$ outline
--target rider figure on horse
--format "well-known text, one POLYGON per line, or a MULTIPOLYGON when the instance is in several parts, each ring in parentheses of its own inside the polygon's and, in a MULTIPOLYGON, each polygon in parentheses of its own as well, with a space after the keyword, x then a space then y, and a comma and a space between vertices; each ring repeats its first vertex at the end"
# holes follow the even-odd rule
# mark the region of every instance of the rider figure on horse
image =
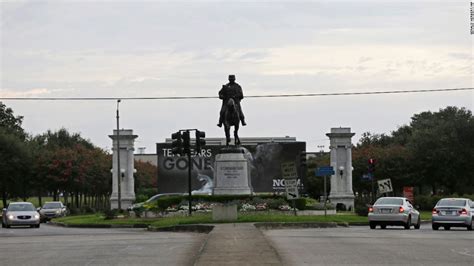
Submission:
POLYGON ((246 126, 245 119, 241 108, 240 101, 244 98, 243 95, 241 86, 235 82, 235 75, 229 75, 228 80, 230 81, 225 86, 224 84, 219 92, 219 98, 223 100, 221 109, 220 113, 219 122, 217 126, 221 127, 224 122, 224 117, 226 106, 227 101, 231 98, 233 98, 238 108, 240 119, 242 123, 242 126, 246 126))

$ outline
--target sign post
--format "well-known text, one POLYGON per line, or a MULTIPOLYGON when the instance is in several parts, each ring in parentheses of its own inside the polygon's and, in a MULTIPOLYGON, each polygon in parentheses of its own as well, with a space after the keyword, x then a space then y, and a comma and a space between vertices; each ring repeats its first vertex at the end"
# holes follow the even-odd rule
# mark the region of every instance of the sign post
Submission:
POLYGON ((380 194, 391 192, 393 192, 393 188, 390 179, 382 179, 377 181, 378 185, 378 189, 380 194))
POLYGON ((295 200, 299 198, 299 195, 297 181, 298 176, 297 173, 297 168, 295 162, 284 162, 286 163, 282 163, 281 167, 282 171, 282 177, 285 181, 285 187, 287 198, 288 200, 292 200, 293 208, 295 217, 297 215, 296 210, 296 205, 295 200))
POLYGON ((316 169, 316 176, 322 176, 324 180, 324 215, 327 216, 327 197, 326 178, 327 176, 331 176, 335 174, 334 170, 332 166, 323 166, 316 169))

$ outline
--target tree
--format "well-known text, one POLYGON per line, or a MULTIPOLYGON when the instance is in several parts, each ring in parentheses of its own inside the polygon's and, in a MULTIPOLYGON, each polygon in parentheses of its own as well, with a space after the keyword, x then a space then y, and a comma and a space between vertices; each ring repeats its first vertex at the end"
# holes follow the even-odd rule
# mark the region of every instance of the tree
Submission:
POLYGON ((30 154, 27 146, 25 142, 26 134, 21 126, 23 117, 14 115, 12 109, 5 107, 7 106, 0 101, 0 181, 1 179, 0 189, 3 202, 5 206, 9 197, 20 196, 24 198, 27 196, 29 187, 30 177, 29 179, 30 154))
POLYGON ((376 178, 391 178, 395 189, 399 193, 403 186, 417 186, 421 192, 428 186, 433 194, 440 193, 448 194, 457 193, 471 193, 474 189, 474 173, 470 170, 474 157, 474 119, 471 112, 465 108, 447 107, 436 112, 423 112, 412 116, 410 125, 403 125, 389 135, 364 133, 361 139, 354 150, 353 156, 354 174, 354 186, 356 191, 369 191, 368 183, 361 182, 359 177, 366 173, 367 162, 368 158, 374 158, 378 161, 375 173, 376 178))
POLYGON ((474 119, 471 112, 464 108, 448 107, 435 113, 429 112, 424 112, 414 115, 410 124, 412 131, 408 146, 414 158, 414 171, 418 176, 422 177, 424 183, 432 186, 432 193, 444 192, 447 193, 465 193, 472 192, 474 185, 474 174, 470 169, 474 160, 474 119))
POLYGON ((12 134, 18 137, 22 140, 25 140, 26 136, 25 132, 21 125, 22 125, 23 116, 16 116, 13 114, 13 110, 10 108, 6 107, 6 105, 1 102, 0 103, 0 128, 4 131, 1 133, 6 134, 12 134))
POLYGON ((1 179, 0 189, 3 202, 3 206, 6 206, 8 198, 15 197, 19 197, 26 198, 28 192, 30 179, 29 176, 29 168, 30 156, 26 144, 17 137, 11 134, 6 134, 1 132, 3 130, 0 130, 0 181, 1 179))
POLYGON ((135 167, 138 171, 134 174, 135 182, 135 190, 137 194, 143 194, 150 195, 156 194, 157 188, 157 167, 149 162, 135 161, 135 167))
MULTIPOLYGON (((65 129, 61 129, 55 132, 47 131, 45 134, 35 137, 36 142, 41 148, 42 152, 38 154, 35 166, 35 172, 38 176, 38 185, 53 194, 53 198, 57 198, 58 193, 63 193, 66 203, 71 203, 77 208, 81 207, 83 203, 90 205, 86 198, 93 197, 96 201, 99 196, 103 201, 110 192, 111 187, 110 183, 111 179, 110 170, 111 161, 110 156, 104 151, 96 147, 89 141, 84 139, 77 133, 71 134, 65 129)), ((102 205, 98 203, 93 204, 102 205)))

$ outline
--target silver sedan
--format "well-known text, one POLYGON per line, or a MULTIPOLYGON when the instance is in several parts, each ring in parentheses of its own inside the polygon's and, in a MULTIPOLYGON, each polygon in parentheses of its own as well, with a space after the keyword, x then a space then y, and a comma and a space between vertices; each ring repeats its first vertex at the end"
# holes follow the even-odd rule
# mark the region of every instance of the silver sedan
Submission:
POLYGON ((418 211, 412 206, 408 199, 401 197, 380 197, 371 208, 370 206, 368 216, 369 224, 371 229, 375 229, 377 225, 380 225, 382 229, 385 229, 387 225, 402 225, 405 229, 409 229, 413 225, 415 229, 420 229, 420 215, 418 211))
POLYGON ((61 217, 67 215, 67 208, 59 201, 55 202, 46 202, 43 206, 42 208, 38 208, 38 212, 39 212, 41 217, 40 217, 42 221, 47 221, 52 219, 53 218, 61 217))
POLYGON ((441 225, 445 230, 449 230, 452 227, 466 227, 468 231, 473 229, 474 211, 474 203, 470 199, 464 198, 444 198, 439 200, 432 212, 432 229, 437 231, 441 225))
POLYGON ((38 228, 40 227, 40 215, 36 210, 33 204, 28 202, 16 202, 8 204, 8 208, 3 208, 2 221, 2 227, 8 227, 18 225, 27 225, 38 228))

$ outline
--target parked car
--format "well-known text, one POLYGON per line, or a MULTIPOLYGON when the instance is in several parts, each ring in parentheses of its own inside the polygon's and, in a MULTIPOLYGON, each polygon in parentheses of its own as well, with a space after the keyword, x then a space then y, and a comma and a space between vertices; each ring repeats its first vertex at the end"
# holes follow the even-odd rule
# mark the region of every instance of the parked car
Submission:
POLYGON ((130 211, 133 211, 138 209, 142 207, 146 204, 152 204, 156 202, 159 199, 163 197, 170 196, 178 196, 189 195, 186 193, 164 193, 162 194, 157 194, 153 196, 144 202, 137 203, 133 204, 127 208, 129 212, 130 211))
POLYGON ((8 207, 3 209, 2 214, 2 227, 10 228, 10 226, 23 225, 27 225, 38 228, 40 227, 40 215, 37 211, 32 203, 26 202, 13 202, 9 204, 8 203, 8 207))
POLYGON ((409 229, 413 225, 415 229, 419 229, 421 221, 420 218, 420 213, 412 205, 407 198, 399 197, 380 197, 371 208, 370 206, 368 215, 369 223, 371 229, 375 229, 378 224, 383 229, 385 229, 387 225, 400 225, 405 227, 405 229, 409 229))
POLYGON ((68 212, 67 207, 63 205, 63 203, 59 201, 55 201, 53 202, 47 202, 40 208, 38 208, 38 212, 39 212, 41 217, 40 217, 42 221, 48 221, 54 218, 66 216, 68 212))
POLYGON ((446 230, 450 230, 451 227, 466 227, 468 231, 473 229, 474 217, 474 204, 472 200, 465 198, 444 198, 439 200, 435 206, 432 211, 432 229, 437 231, 441 225, 446 230))

